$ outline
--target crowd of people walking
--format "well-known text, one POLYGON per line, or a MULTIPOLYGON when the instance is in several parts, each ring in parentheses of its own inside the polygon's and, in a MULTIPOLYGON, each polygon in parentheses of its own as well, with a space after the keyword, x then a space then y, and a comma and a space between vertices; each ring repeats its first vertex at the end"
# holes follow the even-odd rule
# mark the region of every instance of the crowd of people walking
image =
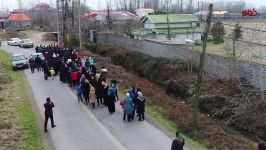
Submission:
POLYGON ((142 93, 140 87, 136 89, 133 85, 128 91, 126 97, 121 99, 118 95, 118 88, 117 81, 108 79, 108 70, 104 66, 98 70, 95 65, 93 57, 81 56, 79 52, 74 49, 70 48, 61 48, 54 44, 50 44, 52 45, 44 46, 41 45, 36 47, 36 53, 42 53, 45 59, 43 61, 39 55, 34 59, 32 58, 29 60, 32 73, 34 73, 34 68, 37 68, 38 71, 43 71, 44 75, 44 79, 48 80, 50 76, 52 79, 59 74, 59 78, 61 82, 66 83, 76 92, 77 96, 77 102, 83 102, 88 106, 90 103, 92 109, 107 107, 110 114, 114 113, 116 111, 115 107, 115 103, 119 101, 119 103, 123 109, 123 120, 128 121, 134 120, 136 113, 139 121, 144 120, 145 104, 145 99, 142 93))
MULTIPOLYGON (((112 80, 108 79, 108 70, 104 66, 98 71, 95 65, 93 57, 81 56, 77 50, 70 48, 60 48, 55 44, 45 46, 40 46, 42 45, 36 47, 36 52, 41 53, 44 57, 43 61, 39 55, 34 59, 30 57, 29 64, 33 74, 36 67, 38 71, 43 71, 45 81, 51 76, 52 79, 59 74, 59 78, 61 82, 66 83, 76 92, 77 96, 77 103, 83 102, 87 105, 91 104, 91 109, 102 108, 107 107, 110 114, 116 113, 115 104, 118 101, 123 110, 123 115, 122 117, 124 122, 129 121, 127 122, 133 121, 137 113, 139 122, 144 120, 145 106, 145 99, 140 88, 136 88, 133 86, 130 87, 126 94, 125 98, 120 99, 118 89, 118 85, 116 80, 112 80)), ((54 106, 49 97, 45 100, 48 102, 44 104, 45 110, 45 120, 44 129, 47 133, 47 124, 49 117, 51 120, 51 126, 55 128, 52 109, 54 106)), ((171 149, 174 150, 183 150, 184 141, 177 131, 177 137, 173 141, 171 149)))

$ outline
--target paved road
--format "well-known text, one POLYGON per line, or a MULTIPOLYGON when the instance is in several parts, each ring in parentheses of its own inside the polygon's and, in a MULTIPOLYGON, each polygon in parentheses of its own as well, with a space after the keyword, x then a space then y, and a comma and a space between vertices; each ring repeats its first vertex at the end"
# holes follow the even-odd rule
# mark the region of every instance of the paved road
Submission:
MULTIPOLYGON (((58 78, 52 80, 44 81, 42 72, 36 72, 32 74, 29 69, 23 71, 24 72, 26 79, 32 90, 34 98, 36 102, 38 110, 42 113, 44 112, 43 105, 47 96, 51 97, 55 104, 54 114, 57 127, 52 129, 48 128, 49 132, 44 135, 53 141, 49 143, 57 150, 86 150, 90 149, 97 150, 118 150, 122 149, 135 150, 169 150, 171 145, 171 139, 161 131, 146 121, 138 122, 140 121, 135 121, 128 123, 124 123, 122 120, 122 109, 116 104, 117 113, 110 115, 108 112, 107 108, 98 108, 94 110, 88 106, 77 102, 76 97, 72 90, 67 85, 60 82, 58 78)), ((35 49, 23 49, 16 47, 9 46, 3 43, 3 49, 10 53, 23 53, 28 57, 35 49)))

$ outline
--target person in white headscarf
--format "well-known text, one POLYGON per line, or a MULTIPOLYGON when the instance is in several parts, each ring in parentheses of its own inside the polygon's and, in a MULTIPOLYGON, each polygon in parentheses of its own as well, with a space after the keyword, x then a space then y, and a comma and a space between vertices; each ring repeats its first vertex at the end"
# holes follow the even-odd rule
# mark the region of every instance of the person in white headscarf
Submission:
POLYGON ((138 95, 137 99, 136 100, 137 116, 138 114, 139 119, 137 120, 141 121, 144 120, 145 105, 145 97, 144 99, 142 92, 141 94, 140 88, 137 93, 138 95))

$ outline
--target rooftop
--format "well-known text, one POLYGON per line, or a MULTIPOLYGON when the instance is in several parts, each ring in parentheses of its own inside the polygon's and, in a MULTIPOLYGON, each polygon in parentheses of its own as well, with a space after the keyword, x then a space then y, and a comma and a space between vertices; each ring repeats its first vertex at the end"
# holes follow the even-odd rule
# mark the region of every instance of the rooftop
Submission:
POLYGON ((150 8, 138 8, 140 9, 136 9, 135 11, 139 11, 148 12, 154 12, 154 9, 150 8))
MULTIPOLYGON (((196 17, 191 14, 169 14, 169 23, 187 22, 196 22, 199 20, 196 17)), ((167 14, 163 14, 159 15, 148 15, 141 21, 144 22, 148 19, 153 23, 165 23, 167 22, 166 17, 167 19, 167 14)))
MULTIPOLYGON (((162 34, 166 34, 168 33, 168 29, 150 29, 140 28, 142 29, 134 30, 133 33, 135 35, 144 35, 152 33, 162 34)), ((202 31, 202 29, 197 27, 195 28, 174 28, 170 29, 170 32, 173 33, 201 33, 202 31)))
MULTIPOLYGON (((112 18, 123 17, 133 18, 137 16, 136 15, 126 11, 112 11, 111 10, 110 15, 112 18)), ((107 12, 100 12, 94 11, 96 12, 85 13, 84 16, 89 19, 95 19, 98 15, 103 16, 107 16, 107 12)))
POLYGON ((8 19, 8 21, 30 21, 31 20, 27 15, 23 14, 11 14, 11 15, 8 19))
POLYGON ((43 10, 49 11, 50 10, 54 10, 54 8, 50 7, 48 4, 44 3, 40 3, 38 4, 34 7, 30 9, 33 10, 40 10, 38 11, 43 10))

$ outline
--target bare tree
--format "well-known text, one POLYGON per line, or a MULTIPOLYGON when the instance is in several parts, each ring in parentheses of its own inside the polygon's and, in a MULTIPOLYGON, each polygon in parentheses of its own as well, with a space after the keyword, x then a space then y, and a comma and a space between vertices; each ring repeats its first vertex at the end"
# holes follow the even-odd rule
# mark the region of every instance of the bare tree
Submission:
POLYGON ((226 10, 230 12, 236 12, 236 13, 240 12, 245 9, 246 5, 245 1, 239 1, 235 2, 228 2, 225 7, 226 7, 226 10))
MULTIPOLYGON (((19 13, 19 22, 20 30, 22 30, 23 29, 22 24, 22 19, 21 12, 17 12, 19 13)), ((21 11, 22 7, 22 3, 21 0, 18 0, 19 11, 21 11)))
MULTIPOLYGON (((266 64, 265 46, 256 43, 262 43, 263 38, 263 34, 262 29, 264 25, 263 21, 259 19, 257 21, 253 20, 253 28, 248 28, 242 27, 239 25, 235 25, 235 29, 239 28, 239 27, 243 28, 243 35, 244 39, 242 40, 235 35, 234 34, 231 36, 231 40, 227 40, 227 54, 230 61, 231 59, 230 67, 232 71, 231 72, 235 71, 242 70, 242 74, 237 74, 236 79, 239 79, 238 84, 235 84, 233 88, 238 88, 241 92, 241 99, 237 99, 238 106, 240 110, 246 109, 251 103, 253 101, 257 99, 256 95, 260 94, 261 99, 265 101, 265 87, 266 69, 265 62, 266 64)), ((234 95, 235 98, 239 95, 234 95)))
POLYGON ((199 68, 197 81, 195 95, 195 99, 193 103, 193 123, 195 127, 197 126, 197 122, 199 109, 200 93, 202 79, 203 73, 204 62, 205 56, 207 45, 208 36, 210 27, 211 20, 213 9, 213 4, 210 4, 209 7, 209 13, 207 18, 206 23, 207 24, 204 32, 203 43, 203 48, 200 59, 200 63, 199 68))
POLYGON ((109 30, 113 29, 112 28, 112 24, 111 11, 111 1, 107 0, 106 0, 107 14, 106 19, 108 26, 109 30))
MULTIPOLYGON (((251 61, 255 61, 258 65, 257 64, 258 68, 256 73, 255 71, 253 76, 255 81, 256 80, 259 82, 260 86, 261 99, 264 100, 265 100, 265 92, 264 94, 265 88, 263 82, 266 76, 266 70, 265 63, 266 63, 265 47, 259 46, 255 44, 251 45, 253 50, 250 52, 252 52, 252 56, 253 60, 251 61), (258 74, 256 77, 255 73, 258 74)), ((261 31, 264 25, 264 23, 262 23, 260 19, 256 22, 255 28, 257 29, 252 31, 252 35, 251 42, 257 43, 261 43, 262 39, 262 36, 263 32, 261 31)))
POLYGON ((187 11, 190 13, 192 13, 193 9, 193 0, 189 0, 187 11))

